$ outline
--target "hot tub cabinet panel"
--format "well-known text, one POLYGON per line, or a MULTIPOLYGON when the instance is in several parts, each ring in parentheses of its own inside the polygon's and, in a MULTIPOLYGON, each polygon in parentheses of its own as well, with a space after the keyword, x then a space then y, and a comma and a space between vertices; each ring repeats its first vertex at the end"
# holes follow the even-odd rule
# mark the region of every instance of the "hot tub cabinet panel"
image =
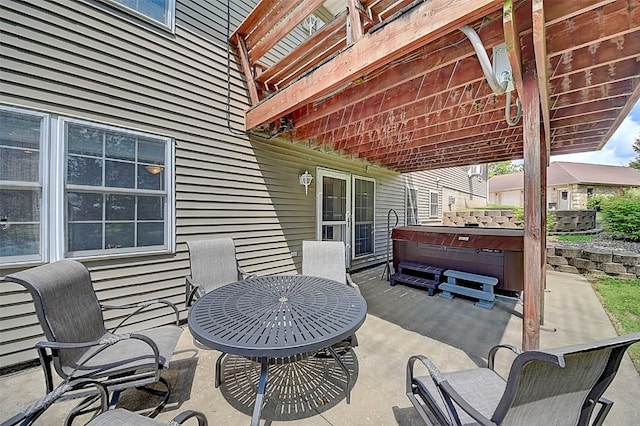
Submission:
POLYGON ((451 269, 496 277, 499 281, 495 289, 519 292, 523 290, 523 230, 492 228, 471 228, 436 226, 408 226, 394 228, 392 232, 393 248, 393 264, 396 271, 400 261, 413 261, 451 269))

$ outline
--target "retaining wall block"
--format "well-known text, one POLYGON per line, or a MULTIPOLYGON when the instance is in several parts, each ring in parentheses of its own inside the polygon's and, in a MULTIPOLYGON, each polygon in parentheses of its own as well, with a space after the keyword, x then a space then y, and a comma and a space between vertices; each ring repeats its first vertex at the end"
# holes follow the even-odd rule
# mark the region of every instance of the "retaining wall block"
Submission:
POLYGON ((612 262, 613 256, 611 250, 595 249, 584 249, 582 257, 596 262, 608 263, 612 262))
POLYGON ((570 258, 568 261, 569 264, 576 267, 577 268, 583 270, 588 270, 595 269, 596 264, 593 262, 587 259, 579 258, 570 258))
POLYGON ((547 263, 554 266, 566 265, 570 264, 566 261, 568 260, 561 256, 547 256, 547 263))
POLYGON ((556 254, 556 248, 554 247, 548 247, 546 248, 547 256, 555 256, 556 254))
POLYGON ((497 223, 504 223, 509 222, 508 218, 504 216, 497 216, 493 218, 493 221, 497 223))
POLYGON ((579 272, 577 268, 573 266, 567 265, 560 265, 555 267, 554 266, 554 270, 560 272, 564 272, 568 273, 579 274, 579 272))
POLYGON ((485 215, 488 216, 492 217, 496 216, 500 216, 502 215, 501 211, 497 210, 487 210, 486 212, 485 210, 485 215))
POLYGON ((603 271, 598 269, 597 269, 591 269, 586 271, 588 274, 597 277, 604 277, 608 275, 603 271))
POLYGON ((626 268, 622 265, 618 263, 608 262, 603 264, 601 269, 606 273, 609 274, 626 274, 627 272, 626 268))
POLYGON ((626 266, 633 266, 640 265, 640 255, 633 252, 627 251, 621 252, 614 252, 613 255, 612 261, 616 263, 620 263, 626 266))
POLYGON ((502 224, 502 228, 518 228, 514 223, 510 222, 506 222, 502 224))
POLYGON ((556 255, 565 257, 570 258, 581 258, 582 256, 582 251, 584 251, 580 248, 570 247, 555 247, 555 253, 556 255))

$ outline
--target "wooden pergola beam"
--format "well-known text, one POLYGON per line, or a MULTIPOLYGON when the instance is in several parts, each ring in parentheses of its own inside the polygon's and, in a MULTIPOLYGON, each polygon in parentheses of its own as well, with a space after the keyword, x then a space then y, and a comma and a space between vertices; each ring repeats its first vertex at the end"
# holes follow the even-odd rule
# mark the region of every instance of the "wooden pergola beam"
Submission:
POLYGON ((323 4, 325 0, 306 0, 301 2, 292 9, 290 7, 287 14, 281 13, 274 17, 270 25, 264 24, 257 27, 255 31, 248 35, 246 39, 249 49, 249 58, 254 62, 260 59, 282 39, 309 16, 312 12, 323 4))
POLYGON ((520 43, 520 34, 517 23, 515 10, 513 9, 513 0, 506 0, 503 7, 503 26, 508 58, 512 69, 512 75, 516 89, 519 94, 523 92, 522 69, 522 55, 520 43))
POLYGON ((423 45, 438 38, 466 23, 478 19, 501 4, 501 0, 462 0, 453 4, 446 0, 433 0, 417 5, 411 13, 407 13, 365 36, 331 61, 319 67, 307 76, 291 84, 249 110, 246 115, 246 128, 251 129, 269 122, 290 113, 300 106, 316 100, 374 70, 405 55, 423 45))
POLYGON ((547 55, 546 42, 545 19, 543 0, 533 0, 532 5, 533 41, 540 96, 542 117, 543 121, 547 156, 546 165, 548 165, 550 158, 550 136, 551 132, 550 121, 550 106, 549 83, 549 73, 547 65, 548 60, 547 55))
POLYGON ((251 101, 254 106, 260 101, 259 96, 257 91, 256 82, 254 78, 254 74, 251 65, 249 61, 246 45, 243 38, 238 34, 236 37, 236 43, 238 54, 240 60, 241 66, 245 75, 246 80, 251 101))
POLYGON ((349 13, 348 18, 347 41, 347 45, 355 42, 362 38, 364 34, 364 26, 361 18, 360 13, 362 6, 358 0, 348 0, 347 3, 349 13))

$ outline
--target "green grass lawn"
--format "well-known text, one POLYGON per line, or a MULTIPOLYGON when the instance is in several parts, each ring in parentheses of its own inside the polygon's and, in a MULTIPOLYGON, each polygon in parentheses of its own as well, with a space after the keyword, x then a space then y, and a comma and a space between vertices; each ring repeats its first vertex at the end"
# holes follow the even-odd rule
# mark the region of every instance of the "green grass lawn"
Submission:
MULTIPOLYGON (((619 335, 636 332, 640 332, 640 279, 622 279, 611 277, 599 277, 593 279, 592 283, 605 309, 609 315, 619 335)), ((640 343, 637 343, 628 350, 636 368, 640 373, 640 343)))

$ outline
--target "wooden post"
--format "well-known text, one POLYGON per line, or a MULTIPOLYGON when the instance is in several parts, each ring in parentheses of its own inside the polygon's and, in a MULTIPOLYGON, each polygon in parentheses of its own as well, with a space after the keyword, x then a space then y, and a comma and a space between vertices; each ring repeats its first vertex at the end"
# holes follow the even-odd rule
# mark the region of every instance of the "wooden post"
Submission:
MULTIPOLYGON (((549 142, 545 139, 546 131, 541 132, 540 150, 540 185, 541 219, 542 229, 540 242, 541 246, 541 262, 540 267, 541 271, 540 310, 540 324, 544 326, 545 302, 544 298, 546 287, 547 241, 547 172, 549 156, 548 146, 549 142)), ((542 118, 544 123, 544 112, 542 112, 542 118)))
POLYGON ((522 100, 523 116, 524 193, 524 280, 523 333, 522 346, 524 350, 538 349, 540 342, 540 331, 541 299, 544 289, 543 283, 542 250, 545 233, 543 220, 542 205, 547 202, 541 198, 542 174, 546 172, 546 158, 541 155, 547 149, 542 149, 540 111, 540 96, 536 72, 534 64, 529 63, 524 71, 522 100))

